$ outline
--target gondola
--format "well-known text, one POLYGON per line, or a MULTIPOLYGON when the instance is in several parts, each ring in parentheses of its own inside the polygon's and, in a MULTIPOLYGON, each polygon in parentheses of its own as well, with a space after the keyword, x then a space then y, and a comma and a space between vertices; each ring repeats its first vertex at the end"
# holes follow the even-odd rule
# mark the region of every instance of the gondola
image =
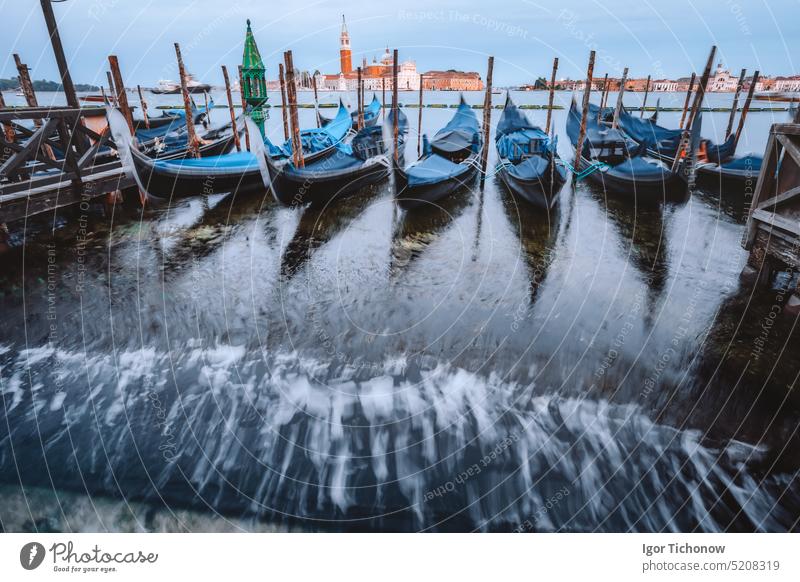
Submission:
POLYGON ((453 117, 444 128, 438 131, 430 142, 431 150, 436 154, 454 162, 458 162, 469 157, 473 154, 473 149, 475 136, 480 136, 480 130, 478 120, 473 110, 466 102, 461 93, 459 104, 453 117))
MULTIPOLYGON (((167 114, 165 111, 161 116, 150 119, 150 128, 146 127, 143 120, 134 120, 134 127, 137 138, 140 143, 147 144, 158 139, 163 139, 171 133, 178 132, 186 129, 186 119, 185 112, 180 111, 167 114)), ((193 121, 195 125, 199 124, 207 114, 208 110, 204 107, 197 108, 193 106, 193 121)), ((209 104, 209 110, 214 105, 212 100, 209 104)))
MULTIPOLYGON (((363 120, 364 124, 364 127, 371 127, 375 126, 380 116, 380 113, 382 106, 376 95, 373 95, 373 98, 369 105, 365 107, 363 120)), ((324 127, 334 119, 332 118, 326 118, 319 112, 317 113, 320 123, 320 125, 324 127)), ((357 122, 358 116, 358 112, 351 112, 351 117, 354 123, 357 122)), ((340 107, 342 106, 341 99, 340 101, 340 107)))
MULTIPOLYGON (((710 188, 721 193, 739 194, 753 190, 764 158, 755 154, 735 156, 736 144, 735 134, 731 134, 722 144, 715 144, 708 140, 700 140, 697 154, 696 179, 698 184, 706 188, 710 188)), ((672 130, 657 125, 654 120, 643 120, 629 114, 623 110, 620 115, 619 122, 621 128, 635 141, 646 146, 648 155, 661 160, 668 164, 672 164, 680 144, 682 130, 672 130)))
POLYGON ((546 209, 552 208, 558 197, 558 193, 566 180, 566 170, 559 162, 555 140, 551 140, 541 128, 529 122, 526 115, 507 97, 505 106, 496 129, 495 142, 499 158, 497 175, 509 191, 536 206, 546 209))
POLYGON ((363 187, 380 181, 389 176, 391 167, 388 151, 383 140, 383 126, 373 126, 359 131, 350 143, 337 145, 335 150, 332 154, 321 159, 305 163, 303 167, 296 167, 289 159, 282 163, 273 156, 265 156, 272 190, 277 200, 286 205, 295 206, 307 203, 318 203, 353 192, 363 187))
POLYGON ((459 107, 450 123, 446 127, 448 131, 441 130, 436 134, 440 139, 437 151, 424 135, 422 157, 404 170, 399 162, 395 163, 396 197, 401 206, 408 208, 436 201, 473 182, 478 172, 482 145, 477 119, 474 112, 464 101, 462 97, 459 107), (464 148, 463 143, 470 143, 468 148, 464 148), (453 132, 458 127, 458 133, 453 132))
MULTIPOLYGON (((576 151, 576 157, 580 156, 582 172, 595 166, 587 175, 588 179, 609 191, 621 193, 632 193, 645 199, 661 199, 666 192, 685 188, 685 183, 679 172, 672 172, 665 162, 646 155, 647 149, 646 144, 639 144, 619 129, 606 126, 597 121, 598 111, 595 107, 593 116, 591 110, 586 125, 585 139, 581 153, 576 151)), ((573 98, 567 121, 567 132, 573 147, 577 147, 581 121, 581 115, 573 98)))
MULTIPOLYGON (((219 193, 252 188, 262 188, 269 183, 269 174, 264 160, 268 156, 278 163, 285 163, 291 156, 291 145, 276 146, 251 137, 259 135, 259 131, 251 121, 247 121, 251 138, 251 151, 235 152, 198 158, 169 158, 153 159, 141 151, 127 133, 127 125, 118 110, 109 108, 107 114, 111 130, 127 173, 131 174, 143 190, 155 196, 181 197, 199 194, 219 193)), ((301 134, 306 160, 309 164, 333 154, 348 134, 351 126, 349 113, 342 107, 336 121, 324 129, 304 130, 301 134)))

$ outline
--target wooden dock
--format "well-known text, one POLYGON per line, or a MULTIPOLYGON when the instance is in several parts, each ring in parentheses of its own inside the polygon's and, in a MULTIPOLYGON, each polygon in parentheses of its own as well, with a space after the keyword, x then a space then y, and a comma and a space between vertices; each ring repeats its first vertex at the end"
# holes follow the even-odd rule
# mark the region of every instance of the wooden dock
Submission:
MULTIPOLYGON (((748 269, 757 274, 760 282, 768 282, 775 270, 787 270, 800 273, 800 123, 786 124, 774 124, 770 131, 763 164, 756 186, 748 219, 743 245, 749 252, 748 269)), ((800 284, 786 303, 786 309, 795 314, 800 313, 800 284)))
POLYGON ((0 224, 6 224, 96 198, 135 185, 125 174, 113 150, 114 145, 105 129, 105 109, 96 107, 86 108, 58 107, 52 108, 28 107, 0 110, 0 124, 5 129, 0 136, 0 224))

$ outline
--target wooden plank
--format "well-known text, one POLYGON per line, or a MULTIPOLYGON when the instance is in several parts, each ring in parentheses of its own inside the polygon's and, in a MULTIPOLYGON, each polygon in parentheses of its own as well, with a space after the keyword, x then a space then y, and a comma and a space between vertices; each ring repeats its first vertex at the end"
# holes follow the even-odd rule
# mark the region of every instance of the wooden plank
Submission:
POLYGON ((780 145, 777 141, 773 127, 770 133, 764 155, 764 162, 756 184, 753 200, 751 202, 746 231, 743 243, 745 249, 750 250, 755 239, 757 230, 755 222, 753 220, 753 211, 758 208, 760 200, 766 196, 772 197, 775 183, 775 174, 777 167, 777 161, 780 145))
POLYGON ((800 185, 778 195, 765 200, 758 205, 758 209, 763 209, 773 207, 786 201, 796 196, 800 195, 800 185))
POLYGON ((40 148, 44 140, 57 129, 58 123, 57 119, 48 119, 46 123, 32 136, 21 150, 6 161, 0 168, 0 176, 6 176, 10 175, 20 167, 31 157, 34 152, 40 148))
POLYGON ((779 141, 786 151, 786 153, 790 155, 796 164, 800 165, 800 149, 790 138, 785 135, 779 133, 775 135, 778 141, 779 141))
POLYGON ((800 236, 800 221, 791 220, 771 212, 761 209, 756 209, 753 213, 753 219, 776 227, 800 236))

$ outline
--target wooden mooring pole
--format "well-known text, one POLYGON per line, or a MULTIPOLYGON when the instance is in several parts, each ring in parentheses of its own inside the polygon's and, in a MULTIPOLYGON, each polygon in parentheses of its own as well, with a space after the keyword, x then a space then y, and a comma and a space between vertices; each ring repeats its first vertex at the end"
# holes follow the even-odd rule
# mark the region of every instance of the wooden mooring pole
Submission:
POLYGON ((222 64, 222 71, 225 85, 231 123, 235 146, 237 151, 241 151, 241 143, 240 141, 232 95, 231 87, 227 67, 222 64))
POLYGON ((600 106, 598 110, 598 123, 602 122, 603 113, 606 106, 607 99, 609 90, 608 73, 606 73, 604 77, 600 101, 600 106))
POLYGON ((289 130, 287 101, 285 77, 283 64, 279 62, 279 83, 281 95, 282 113, 282 117, 284 133, 284 139, 289 140, 289 130))
POLYGON ((51 0, 41 0, 41 6, 53 50, 58 67, 61 79, 61 84, 69 106, 76 109, 80 108, 75 89, 71 77, 64 52, 52 6, 51 0))
POLYGON ((558 57, 555 57, 553 63, 550 84, 548 102, 548 108, 546 118, 546 123, 545 132, 548 136, 550 129, 552 116, 552 112, 554 100, 555 83, 559 61, 558 57))
POLYGON ((725 135, 725 139, 728 139, 732 131, 734 121, 738 107, 738 103, 745 79, 746 69, 743 68, 740 75, 734 95, 725 135))
MULTIPOLYGON (((243 67, 239 64, 238 70, 240 89, 241 104, 243 113, 243 120, 247 113, 247 106, 244 87, 243 67)), ((249 131, 247 123, 243 123, 245 131, 245 138, 247 152, 251 150, 250 137, 249 131)))
POLYGON ((314 97, 314 102, 316 122, 316 126, 319 128, 321 124, 319 113, 319 106, 318 95, 317 82, 316 75, 312 75, 312 82, 314 97))
POLYGON ((651 79, 651 75, 648 75, 646 82, 645 94, 644 95, 641 112, 640 113, 640 118, 643 118, 644 113, 650 88, 651 79))
MULTIPOLYGON (((14 143, 16 140, 15 130, 11 124, 4 123, 2 124, 5 140, 9 143, 14 143)), ((0 110, 6 109, 7 107, 3 96, 0 90, 0 110)), ((1 161, 0 165, 2 165, 1 161)))
MULTIPOLYGON (((26 100, 27 105, 30 107, 38 107, 38 102, 31 80, 28 66, 22 62, 20 57, 16 52, 13 56, 18 72, 20 85, 26 100)), ((41 125, 41 120, 35 120, 37 126, 41 125)))
POLYGON ((424 89, 423 76, 421 73, 419 76, 420 85, 419 92, 419 100, 418 123, 418 135, 417 154, 419 158, 421 155, 421 138, 423 131, 422 132, 423 110, 423 93, 424 89))
POLYGON ((393 121, 393 135, 394 157, 396 162, 399 158, 398 146, 399 144, 399 110, 398 65, 398 50, 393 48, 393 60, 392 77, 393 81, 392 86, 392 99, 393 121))
POLYGON ((623 105, 623 99, 628 72, 628 68, 626 66, 623 71, 620 87, 618 94, 611 126, 613 130, 618 127, 619 116, 620 116, 623 105))
POLYGON ((481 166, 482 170, 481 183, 485 178, 485 173, 488 159, 489 141, 491 128, 492 94, 493 68, 494 57, 489 55, 487 66, 486 86, 483 111, 483 145, 481 153, 481 166))
POLYGON ((755 88, 759 78, 760 73, 757 69, 754 74, 748 92, 741 114, 735 136, 734 143, 734 152, 740 139, 745 123, 746 118, 749 111, 755 88))
POLYGON ((381 77, 382 99, 382 118, 385 119, 386 104, 385 100, 386 98, 385 81, 385 77, 381 77))
POLYGON ((199 149, 199 141, 195 131, 193 113, 187 85, 185 68, 180 49, 179 43, 174 43, 175 50, 177 59, 182 93, 186 118, 187 133, 188 149, 192 156, 196 158, 200 158, 199 149))
POLYGON ((593 49, 590 53, 589 62, 587 70, 586 87, 584 93, 582 105, 582 114, 579 135, 576 145, 576 153, 575 168, 576 172, 580 172, 581 164, 583 143, 585 138, 587 119, 589 109, 589 105, 592 88, 592 83, 595 60, 595 52, 593 49))
POLYGON ((141 86, 137 84, 137 90, 140 101, 140 104, 142 108, 143 117, 145 124, 146 128, 150 129, 149 117, 147 111, 147 103, 144 98, 141 86))
POLYGON ((106 71, 107 80, 109 92, 109 94, 111 97, 111 104, 115 107, 120 107, 118 102, 116 89, 114 84, 113 77, 111 71, 106 71))
POLYGON ((360 131, 363 127, 364 120, 363 115, 363 102, 362 79, 362 70, 360 66, 357 69, 357 130, 360 131))
POLYGON ((692 94, 696 78, 696 73, 692 72, 688 88, 683 107, 682 113, 678 127, 679 129, 683 129, 686 115, 692 94))
MULTIPOLYGON (((135 134, 132 115, 127 98, 125 87, 121 73, 117 56, 113 55, 109 55, 108 59, 116 91, 116 100, 122 113, 125 117, 132 135, 135 134)), ((192 117, 187 117, 188 121, 192 117)))
POLYGON ((716 51, 717 46, 712 46, 705 68, 695 92, 694 98, 689 116, 688 116, 686 128, 691 128, 694 120, 702 105, 710 76, 716 51))
POLYGON ((293 62, 292 51, 286 51, 284 54, 287 95, 289 104, 292 138, 292 151, 294 164, 296 168, 304 168, 304 158, 298 118, 296 90, 296 85, 293 62))

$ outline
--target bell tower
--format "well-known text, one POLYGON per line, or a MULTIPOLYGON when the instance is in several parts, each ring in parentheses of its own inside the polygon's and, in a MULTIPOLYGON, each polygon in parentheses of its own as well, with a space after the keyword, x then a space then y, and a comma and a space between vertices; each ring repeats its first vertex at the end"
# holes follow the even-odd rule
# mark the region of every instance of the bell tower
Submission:
POLYGON ((344 15, 342 15, 342 26, 340 38, 340 54, 341 72, 346 74, 352 72, 351 47, 349 34, 347 29, 344 15))

